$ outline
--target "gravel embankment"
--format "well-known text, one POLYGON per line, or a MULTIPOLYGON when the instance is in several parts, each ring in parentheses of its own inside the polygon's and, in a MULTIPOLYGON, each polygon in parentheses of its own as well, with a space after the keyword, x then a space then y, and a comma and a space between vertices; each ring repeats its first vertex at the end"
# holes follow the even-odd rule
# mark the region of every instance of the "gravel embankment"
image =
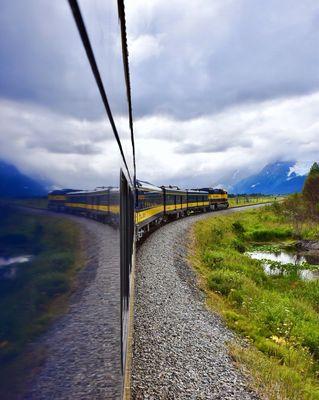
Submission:
POLYGON ((118 233, 111 227, 84 218, 65 216, 74 220, 83 227, 83 245, 86 251, 87 265, 79 274, 79 287, 71 298, 71 302, 68 312, 56 321, 46 334, 34 345, 38 348, 43 348, 46 352, 46 361, 31 383, 29 393, 23 398, 30 400, 80 400, 119 399, 121 395, 120 350, 120 275, 117 250, 119 246, 118 241, 118 233))
MULTIPOLYGON (((139 250, 137 256, 136 294, 135 298, 132 383, 132 399, 139 399, 259 399, 249 388, 247 380, 235 366, 227 351, 227 342, 236 337, 225 327, 219 316, 207 310, 204 295, 197 289, 195 276, 185 259, 187 248, 187 236, 191 224, 200 219, 219 213, 189 217, 169 224, 156 231, 146 240, 139 250)), ((238 209, 225 211, 222 213, 238 212, 238 209)))

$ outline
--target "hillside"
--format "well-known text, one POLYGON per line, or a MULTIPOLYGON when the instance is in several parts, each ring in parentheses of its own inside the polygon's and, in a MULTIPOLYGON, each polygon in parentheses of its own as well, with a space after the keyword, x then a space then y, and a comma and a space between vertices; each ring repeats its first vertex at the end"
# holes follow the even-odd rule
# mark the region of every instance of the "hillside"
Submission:
POLYGON ((0 160, 0 197, 26 197, 41 196, 47 194, 47 191, 44 184, 34 179, 27 176, 22 173, 14 166, 5 162, 0 160))
POLYGON ((250 194, 254 193, 269 194, 287 194, 301 191, 306 177, 306 175, 298 175, 293 170, 294 162, 278 162, 266 165, 260 172, 240 181, 231 187, 229 191, 235 194, 243 193, 250 194))

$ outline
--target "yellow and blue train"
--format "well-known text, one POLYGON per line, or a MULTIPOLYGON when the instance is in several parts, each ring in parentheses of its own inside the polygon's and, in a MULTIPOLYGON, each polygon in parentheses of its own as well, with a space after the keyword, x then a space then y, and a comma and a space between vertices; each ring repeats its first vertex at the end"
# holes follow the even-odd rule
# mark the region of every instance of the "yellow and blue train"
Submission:
MULTIPOLYGON (((163 186, 159 187, 143 181, 137 181, 135 193, 135 222, 137 238, 140 239, 143 235, 154 227, 166 222, 171 219, 177 219, 195 213, 213 211, 229 207, 227 190, 207 188, 182 190, 176 186, 163 186)), ((99 187, 92 191, 66 189, 53 191, 48 194, 48 208, 51 210, 77 214, 106 223, 117 225, 119 221, 120 211, 120 192, 118 188, 110 187, 99 187)))

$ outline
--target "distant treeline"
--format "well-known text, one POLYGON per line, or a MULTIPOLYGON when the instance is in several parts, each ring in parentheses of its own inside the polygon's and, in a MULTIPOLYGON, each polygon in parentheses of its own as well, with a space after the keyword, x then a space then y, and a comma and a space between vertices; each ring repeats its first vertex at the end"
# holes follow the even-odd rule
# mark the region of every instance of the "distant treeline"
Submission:
POLYGON ((250 194, 244 193, 240 193, 242 194, 228 194, 229 199, 230 198, 241 197, 262 197, 277 196, 275 195, 268 194, 256 193, 250 194))

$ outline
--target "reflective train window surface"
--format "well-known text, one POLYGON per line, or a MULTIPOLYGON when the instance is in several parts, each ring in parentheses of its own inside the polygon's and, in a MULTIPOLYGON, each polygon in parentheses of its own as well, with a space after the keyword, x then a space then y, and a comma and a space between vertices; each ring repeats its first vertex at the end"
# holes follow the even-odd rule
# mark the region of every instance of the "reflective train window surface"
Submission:
POLYGON ((26 1, 2 0, 0 20, 0 111, 1 115, 0 138, 0 373, 0 399, 17 399, 120 398, 122 392, 129 298, 129 281, 134 248, 134 159, 127 93, 127 82, 123 60, 125 56, 122 1, 26 1), (107 113, 85 40, 86 33, 112 116, 107 113))

